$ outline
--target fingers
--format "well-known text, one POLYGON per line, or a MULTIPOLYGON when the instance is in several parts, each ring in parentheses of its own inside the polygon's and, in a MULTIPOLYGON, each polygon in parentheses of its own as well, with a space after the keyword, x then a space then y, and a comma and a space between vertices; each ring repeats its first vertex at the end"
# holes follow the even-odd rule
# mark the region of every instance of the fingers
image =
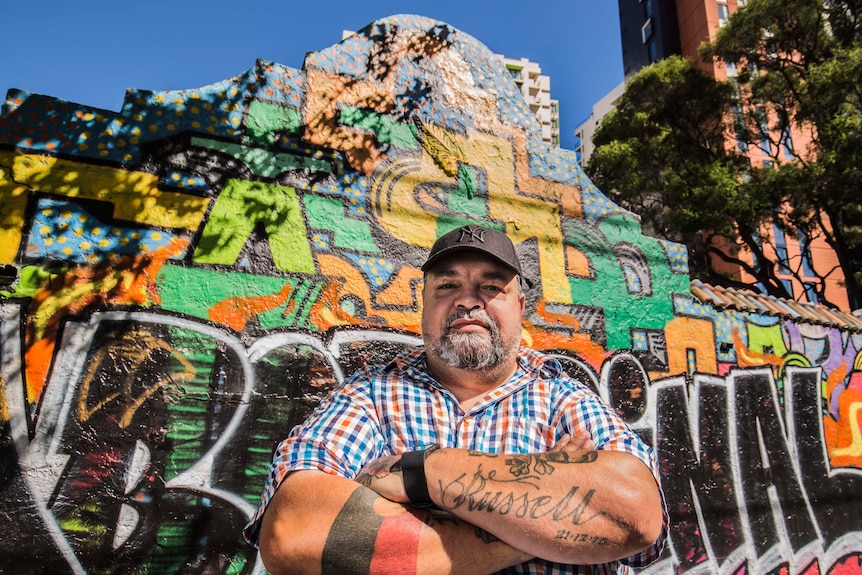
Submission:
POLYGON ((561 451, 570 443, 571 439, 570 435, 566 434, 559 439, 556 443, 549 451, 553 452, 557 451, 561 451))
POLYGON ((589 433, 583 432, 571 439, 570 444, 577 449, 584 450, 594 450, 596 446, 594 441, 589 433))
POLYGON ((595 443, 589 433, 585 432, 581 432, 574 436, 569 435, 567 434, 561 437, 549 451, 568 451, 593 450, 596 448, 595 443))
POLYGON ((394 502, 403 503, 409 502, 404 487, 400 464, 400 456, 393 455, 381 457, 369 463, 358 475, 355 479, 359 483, 375 492, 379 495, 394 502))

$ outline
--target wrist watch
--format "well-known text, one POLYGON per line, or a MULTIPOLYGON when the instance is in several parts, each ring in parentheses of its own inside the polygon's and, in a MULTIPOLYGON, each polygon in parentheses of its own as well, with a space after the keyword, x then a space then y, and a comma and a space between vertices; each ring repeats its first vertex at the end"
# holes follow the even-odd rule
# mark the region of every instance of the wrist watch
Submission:
POLYGON ((402 474, 402 478, 406 494, 412 506, 419 508, 433 507, 434 503, 431 499, 429 494, 425 472, 424 464, 428 454, 440 448, 437 444, 431 446, 422 450, 406 452, 401 456, 400 463, 402 474))

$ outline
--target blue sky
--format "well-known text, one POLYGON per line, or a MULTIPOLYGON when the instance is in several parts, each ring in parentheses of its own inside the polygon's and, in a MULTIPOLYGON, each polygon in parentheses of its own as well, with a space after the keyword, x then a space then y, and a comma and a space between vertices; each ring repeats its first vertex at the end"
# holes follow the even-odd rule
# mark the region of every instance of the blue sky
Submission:
POLYGON ((494 52, 538 62, 551 80, 551 96, 560 101, 562 148, 574 149, 574 128, 588 116, 594 103, 623 80, 617 1, 605 0, 340 0, 299 2, 292 0, 162 0, 136 1, 114 0, 14 1, 3 7, 0 34, 5 50, 0 62, 0 95, 13 88, 111 110, 120 109, 126 88, 153 90, 186 89, 212 84, 251 68, 258 58, 301 69, 305 53, 327 47, 341 40, 342 30, 356 30, 377 19, 395 14, 417 14, 441 20, 475 37, 494 52))

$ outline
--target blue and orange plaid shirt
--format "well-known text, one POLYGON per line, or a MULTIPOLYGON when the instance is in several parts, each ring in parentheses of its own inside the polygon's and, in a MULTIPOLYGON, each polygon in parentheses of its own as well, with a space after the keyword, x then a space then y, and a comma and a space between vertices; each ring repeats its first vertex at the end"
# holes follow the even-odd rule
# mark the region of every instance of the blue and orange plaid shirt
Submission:
MULTIPOLYGON (((423 348, 405 352, 388 363, 372 364, 360 370, 332 392, 316 409, 310 418, 291 432, 277 447, 258 510, 244 530, 245 539, 255 545, 265 508, 283 479, 292 471, 315 469, 352 479, 369 463, 378 457, 397 454, 438 444, 442 447, 469 449, 490 453, 535 453, 549 451, 564 435, 577 436, 588 432, 597 449, 622 451, 636 456, 646 464, 659 483, 659 470, 653 450, 586 385, 567 376, 558 361, 523 346, 518 355, 519 367, 509 380, 490 393, 465 414, 456 398, 428 372, 423 348)), ((657 560, 664 546, 668 528, 668 516, 665 510, 662 534, 648 550, 618 562, 584 567, 534 560, 501 572, 507 574, 629 573, 631 567, 643 567, 657 560)))

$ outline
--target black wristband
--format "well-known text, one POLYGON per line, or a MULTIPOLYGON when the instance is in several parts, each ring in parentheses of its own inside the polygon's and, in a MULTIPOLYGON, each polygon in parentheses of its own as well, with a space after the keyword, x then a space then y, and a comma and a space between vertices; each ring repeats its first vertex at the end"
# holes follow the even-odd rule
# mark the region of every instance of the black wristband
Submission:
POLYGON ((435 444, 423 450, 412 451, 402 454, 400 461, 403 482, 406 494, 412 506, 420 508, 430 507, 435 504, 431 499, 429 494, 425 472, 424 463, 428 454, 433 451, 441 447, 435 444))

